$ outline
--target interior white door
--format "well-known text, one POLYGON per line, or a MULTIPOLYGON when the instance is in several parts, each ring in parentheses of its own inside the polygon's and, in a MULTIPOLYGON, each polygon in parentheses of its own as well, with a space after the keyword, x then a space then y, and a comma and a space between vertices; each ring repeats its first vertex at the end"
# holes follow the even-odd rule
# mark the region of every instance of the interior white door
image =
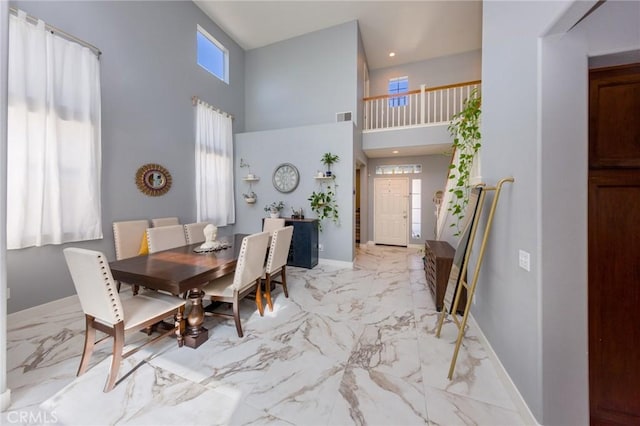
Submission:
POLYGON ((408 214, 409 182, 409 178, 374 178, 374 243, 381 244, 407 246, 408 238, 408 214))

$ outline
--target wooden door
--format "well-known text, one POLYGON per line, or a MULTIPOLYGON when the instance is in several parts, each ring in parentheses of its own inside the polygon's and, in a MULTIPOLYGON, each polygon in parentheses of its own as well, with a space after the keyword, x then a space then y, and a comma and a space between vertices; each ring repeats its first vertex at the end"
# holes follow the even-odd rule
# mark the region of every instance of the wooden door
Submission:
POLYGON ((409 178, 374 178, 374 243, 381 244, 407 246, 408 238, 408 212, 409 178))
POLYGON ((589 197, 588 203, 589 307, 589 359, 590 415, 592 425, 640 425, 640 64, 628 66, 594 70, 590 71, 589 116, 589 197))

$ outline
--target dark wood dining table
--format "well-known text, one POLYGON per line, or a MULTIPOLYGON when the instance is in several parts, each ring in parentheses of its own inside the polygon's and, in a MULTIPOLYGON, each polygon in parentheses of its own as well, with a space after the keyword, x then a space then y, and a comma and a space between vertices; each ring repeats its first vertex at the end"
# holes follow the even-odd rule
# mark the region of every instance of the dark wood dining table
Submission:
MULTIPOLYGON (((225 239, 232 247, 216 251, 204 253, 197 253, 193 250, 201 245, 201 243, 177 247, 172 249, 116 261, 109 263, 114 280, 137 285, 151 289, 165 291, 175 295, 186 294, 191 304, 191 309, 187 317, 187 325, 184 336, 185 345, 195 349, 208 339, 208 330, 202 326, 204 319, 204 311, 202 301, 203 293, 200 289, 211 280, 234 272, 244 234, 236 234, 225 239)), ((218 239, 224 241, 224 237, 218 239)))

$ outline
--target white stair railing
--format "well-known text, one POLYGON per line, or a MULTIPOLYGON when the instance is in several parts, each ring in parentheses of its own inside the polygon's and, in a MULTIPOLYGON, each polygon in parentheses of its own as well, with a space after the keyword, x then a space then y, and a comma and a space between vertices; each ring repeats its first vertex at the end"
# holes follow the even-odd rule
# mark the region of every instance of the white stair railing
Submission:
POLYGON ((474 88, 480 89, 481 81, 472 81, 458 84, 431 88, 427 88, 421 84, 421 89, 394 95, 383 95, 364 98, 364 131, 371 131, 407 127, 424 126, 449 122, 453 116, 461 110, 464 102, 469 96, 474 88))

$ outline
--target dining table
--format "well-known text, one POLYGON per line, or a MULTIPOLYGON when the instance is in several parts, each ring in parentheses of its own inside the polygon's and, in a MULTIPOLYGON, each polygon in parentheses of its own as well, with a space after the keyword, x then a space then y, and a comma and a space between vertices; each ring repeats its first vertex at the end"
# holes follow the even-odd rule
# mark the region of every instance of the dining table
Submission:
POLYGON ((185 345, 195 349, 208 339, 208 330, 202 326, 205 314, 202 300, 204 294, 201 289, 210 281, 220 277, 234 272, 243 238, 247 234, 235 234, 228 237, 219 237, 220 242, 225 242, 228 248, 204 252, 193 251, 200 247, 201 243, 181 246, 166 250, 116 261, 109 263, 114 280, 137 285, 150 289, 167 292, 174 295, 186 295, 190 302, 191 309, 186 318, 187 326, 183 334, 185 345))

